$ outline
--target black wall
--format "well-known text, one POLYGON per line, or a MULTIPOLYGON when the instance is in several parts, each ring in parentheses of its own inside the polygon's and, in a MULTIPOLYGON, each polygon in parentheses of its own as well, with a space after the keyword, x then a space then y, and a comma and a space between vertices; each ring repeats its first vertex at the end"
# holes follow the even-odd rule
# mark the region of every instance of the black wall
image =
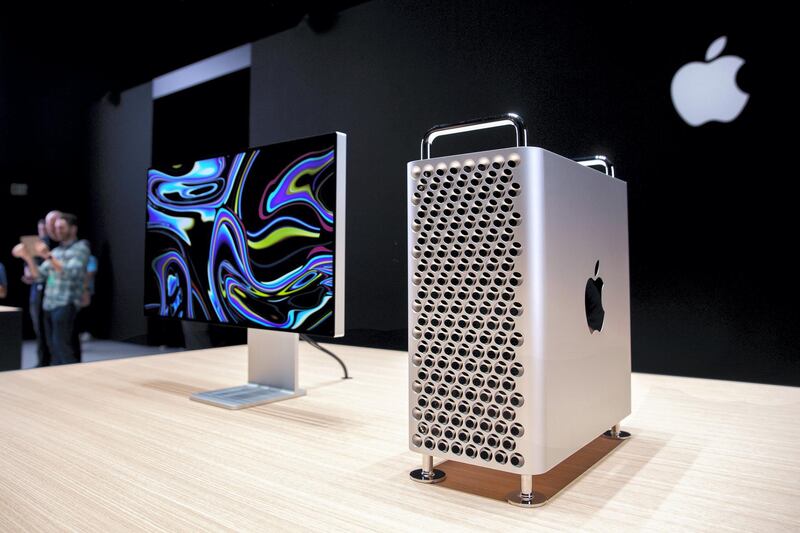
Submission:
POLYGON ((154 166, 161 166, 192 161, 243 150, 248 147, 249 125, 250 69, 244 69, 154 100, 153 145, 152 157, 154 166))
POLYGON ((79 215, 79 233, 85 237, 90 229, 87 187, 88 161, 88 100, 85 95, 85 85, 57 64, 35 61, 28 50, 2 33, 0 38, 0 161, 2 168, 0 183, 0 261, 6 265, 9 281, 8 297, 0 302, 4 305, 24 308, 23 320, 25 336, 33 336, 27 311, 29 288, 20 281, 23 271, 23 262, 11 256, 11 248, 20 241, 18 236, 36 234, 38 220, 51 210, 57 209, 79 215), (27 185, 27 194, 13 197, 9 188, 12 182, 27 185))
POLYGON ((146 332, 146 323, 143 312, 143 268, 146 178, 146 169, 150 166, 153 119, 152 89, 149 83, 123 92, 117 104, 105 100, 95 105, 91 114, 92 137, 90 158, 92 162, 87 191, 92 209, 90 235, 99 264, 94 301, 96 322, 95 334, 119 340, 143 340, 146 332))

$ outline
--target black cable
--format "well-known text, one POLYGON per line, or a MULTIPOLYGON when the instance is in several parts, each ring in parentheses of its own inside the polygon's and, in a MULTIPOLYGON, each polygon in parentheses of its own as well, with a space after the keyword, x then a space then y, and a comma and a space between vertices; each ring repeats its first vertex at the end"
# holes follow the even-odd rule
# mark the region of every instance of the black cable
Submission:
POLYGON ((300 338, 319 350, 331 356, 340 364, 344 371, 344 379, 351 379, 349 375, 347 367, 345 363, 335 354, 331 351, 323 347, 316 342, 307 335, 303 334, 300 334, 300 338))

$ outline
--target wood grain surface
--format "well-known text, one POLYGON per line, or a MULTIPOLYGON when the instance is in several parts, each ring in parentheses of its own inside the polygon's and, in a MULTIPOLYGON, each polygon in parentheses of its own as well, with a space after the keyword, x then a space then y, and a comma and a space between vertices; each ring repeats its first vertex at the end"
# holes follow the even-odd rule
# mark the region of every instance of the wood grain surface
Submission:
POLYGON ((192 392, 242 384, 246 378, 244 346, 0 373, 0 531, 48 531, 52 530, 247 531, 375 531, 532 530, 696 530, 799 531, 800 523, 800 388, 637 374, 633 375, 633 413, 622 425, 635 436, 622 444, 598 439, 544 476, 534 476, 534 486, 552 498, 543 508, 521 509, 505 504, 504 494, 518 487, 518 477, 451 462, 442 464, 449 478, 440 485, 420 485, 409 480, 408 471, 419 466, 420 457, 407 448, 407 365, 405 353, 354 347, 330 346, 348 362, 354 380, 342 381, 337 363, 301 342, 300 385, 309 392, 305 397, 240 411, 230 411, 188 400, 192 392))

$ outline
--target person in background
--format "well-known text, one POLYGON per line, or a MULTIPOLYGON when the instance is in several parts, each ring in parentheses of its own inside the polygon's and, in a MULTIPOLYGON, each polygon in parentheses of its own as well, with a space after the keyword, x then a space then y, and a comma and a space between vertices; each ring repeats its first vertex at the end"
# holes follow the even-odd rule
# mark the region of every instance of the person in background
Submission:
POLYGON ((56 242, 58 242, 57 238, 56 223, 60 218, 62 214, 59 210, 53 210, 48 212, 45 218, 45 231, 47 235, 50 240, 50 244, 55 245, 56 242))
POLYGON ((3 264, 4 263, 0 263, 0 299, 4 299, 7 295, 7 277, 5 268, 3 264))
MULTIPOLYGON (((44 315, 44 311, 42 307, 45 285, 44 281, 37 281, 31 274, 30 269, 26 266, 22 281, 30 286, 29 303, 29 311, 32 324, 37 340, 37 345, 38 367, 50 366, 51 357, 44 333, 43 327, 44 315)), ((37 225, 38 235, 48 248, 53 248, 54 242, 48 234, 45 219, 40 219, 37 225)), ((37 265, 41 265, 44 260, 37 256, 33 258, 37 265)), ((60 217, 60 212, 50 212, 55 213, 60 217)))
POLYGON ((23 244, 17 245, 12 251, 13 255, 25 261, 33 278, 46 281, 43 304, 44 312, 44 330, 54 365, 79 362, 72 340, 75 335, 75 321, 82 297, 87 263, 90 254, 88 242, 77 239, 77 216, 63 212, 55 223, 55 235, 60 244, 52 252, 42 242, 40 248, 35 252, 46 260, 38 266, 23 244))
MULTIPOLYGON (((57 222, 61 217, 62 213, 57 210, 53 210, 46 215, 45 220, 46 232, 51 241, 48 246, 51 250, 58 241, 56 226, 57 222)), ((71 340, 75 356, 78 361, 82 360, 82 352, 78 329, 73 327, 73 336, 71 340)))

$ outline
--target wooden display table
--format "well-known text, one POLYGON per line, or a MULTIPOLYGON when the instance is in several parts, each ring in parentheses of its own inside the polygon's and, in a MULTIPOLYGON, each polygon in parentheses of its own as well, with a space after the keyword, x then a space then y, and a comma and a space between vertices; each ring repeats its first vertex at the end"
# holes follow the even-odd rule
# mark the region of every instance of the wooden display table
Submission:
POLYGON ((534 487, 554 497, 538 509, 520 509, 506 504, 505 494, 518 488, 518 476, 450 463, 442 464, 449 477, 440 485, 420 485, 409 480, 408 471, 418 467, 419 455, 407 450, 407 364, 406 353, 344 346, 331 347, 347 361, 354 379, 342 382, 337 363, 301 342, 300 384, 309 393, 301 398, 233 412, 189 400, 192 392, 241 384, 245 375, 245 350, 243 346, 2 373, 0 387, 0 531, 71 530, 115 531, 135 529, 174 531, 220 530, 407 530, 424 531, 466 529, 506 531, 545 528, 584 530, 655 529, 677 531, 689 529, 800 530, 800 389, 784 387, 638 374, 633 375, 633 414, 622 424, 634 437, 623 443, 597 440, 544 476, 534 476, 534 487))

